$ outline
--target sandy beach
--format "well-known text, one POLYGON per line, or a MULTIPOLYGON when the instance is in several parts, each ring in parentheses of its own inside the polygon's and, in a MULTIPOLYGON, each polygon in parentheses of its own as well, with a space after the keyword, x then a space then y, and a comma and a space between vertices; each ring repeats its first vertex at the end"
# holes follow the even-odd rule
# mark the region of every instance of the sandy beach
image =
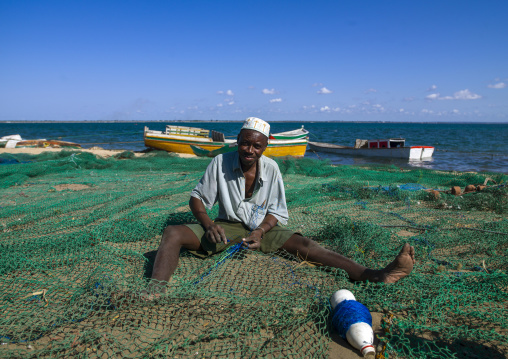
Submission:
MULTIPOLYGON (((42 153, 51 152, 59 152, 64 150, 68 151, 83 152, 87 152, 102 157, 107 158, 126 151, 127 150, 116 150, 94 149, 75 149, 53 148, 0 148, 0 153, 8 153, 15 154, 24 153, 34 155, 38 155, 42 153)), ((183 154, 175 154, 181 157, 185 158, 198 157, 191 154, 183 154)), ((144 155, 144 152, 138 152, 134 151, 135 157, 140 157, 144 155)))

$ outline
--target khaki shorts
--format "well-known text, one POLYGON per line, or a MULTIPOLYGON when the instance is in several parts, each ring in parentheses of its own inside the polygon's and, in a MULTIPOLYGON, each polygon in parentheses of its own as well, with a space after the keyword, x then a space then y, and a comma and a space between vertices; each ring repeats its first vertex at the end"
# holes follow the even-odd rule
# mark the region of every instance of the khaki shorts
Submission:
MULTIPOLYGON (((205 236, 205 230, 201 224, 186 224, 184 225, 191 229, 200 241, 202 250, 194 251, 188 251, 195 255, 203 258, 222 251, 233 245, 242 241, 242 239, 248 237, 250 229, 242 223, 238 222, 230 222, 218 219, 214 222, 218 224, 225 230, 226 238, 230 241, 226 244, 222 243, 211 243, 205 236)), ((273 252, 281 248, 284 244, 295 232, 279 226, 276 226, 264 235, 261 244, 260 250, 265 253, 273 252)))

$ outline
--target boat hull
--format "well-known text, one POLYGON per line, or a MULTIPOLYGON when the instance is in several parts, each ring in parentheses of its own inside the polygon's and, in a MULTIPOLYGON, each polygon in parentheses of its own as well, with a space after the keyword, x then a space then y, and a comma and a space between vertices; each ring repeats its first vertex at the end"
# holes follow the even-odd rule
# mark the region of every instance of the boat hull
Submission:
POLYGON ((396 158, 412 160, 427 160, 431 158, 435 148, 431 146, 413 146, 390 148, 358 148, 336 145, 327 143, 309 142, 309 149, 314 151, 338 154, 356 156, 364 156, 388 158, 396 158))
MULTIPOLYGON (((188 136, 178 136, 162 134, 163 133, 156 134, 155 131, 145 132, 144 142, 147 147, 153 148, 170 152, 190 154, 195 154, 190 145, 198 146, 202 149, 208 151, 216 151, 227 145, 232 146, 236 141, 222 142, 215 142, 208 138, 188 136)), ((305 154, 308 140, 304 137, 303 139, 283 140, 270 140, 266 149, 264 155, 269 157, 288 156, 303 157, 305 154)))
POLYGON ((56 140, 24 140, 22 141, 18 141, 15 145, 16 148, 48 148, 46 147, 55 148, 59 148, 63 147, 70 148, 81 148, 81 145, 76 143, 64 141, 56 140))
POLYGON ((274 140, 294 140, 298 139, 302 140, 307 139, 307 137, 309 133, 309 131, 305 130, 303 125, 301 129, 300 129, 289 131, 274 134, 270 134, 269 139, 274 140))
POLYGON ((159 136, 145 136, 144 142, 146 147, 162 150, 169 152, 181 153, 190 154, 194 154, 190 146, 192 145, 196 145, 206 150, 211 151, 218 149, 224 146, 224 143, 220 142, 207 141, 203 141, 199 139, 194 139, 190 138, 186 139, 175 138, 172 136, 159 136))
POLYGON ((235 143, 234 145, 227 145, 220 148, 216 150, 210 151, 204 149, 199 146, 193 145, 190 146, 193 152, 196 156, 203 157, 214 157, 220 154, 237 151, 237 147, 235 143))

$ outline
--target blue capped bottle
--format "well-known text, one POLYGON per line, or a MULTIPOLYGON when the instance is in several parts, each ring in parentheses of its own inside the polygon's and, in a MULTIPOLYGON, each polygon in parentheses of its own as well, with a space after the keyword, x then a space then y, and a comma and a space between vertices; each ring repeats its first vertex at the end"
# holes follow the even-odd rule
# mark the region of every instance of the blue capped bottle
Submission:
POLYGON ((375 358, 375 349, 373 345, 374 334, 372 328, 372 317, 368 309, 362 304, 357 302, 353 294, 349 290, 343 289, 334 293, 330 300, 333 312, 332 323, 335 329, 338 331, 342 338, 347 340, 352 346, 360 351, 364 357, 375 358))

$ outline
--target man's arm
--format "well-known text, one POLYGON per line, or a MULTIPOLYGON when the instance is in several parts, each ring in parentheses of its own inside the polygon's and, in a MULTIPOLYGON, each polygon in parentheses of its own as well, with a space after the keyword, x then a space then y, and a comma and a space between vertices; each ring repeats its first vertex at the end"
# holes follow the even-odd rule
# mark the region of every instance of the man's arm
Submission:
POLYGON ((205 236, 210 242, 215 243, 221 243, 219 242, 228 243, 223 228, 219 225, 214 223, 210 218, 207 213, 204 205, 200 199, 191 196, 189 203, 190 208, 192 212, 195 217, 201 224, 206 230, 205 236))
POLYGON ((276 217, 270 214, 267 214, 260 225, 252 231, 248 237, 241 239, 246 245, 249 249, 257 249, 261 246, 261 241, 265 234, 269 231, 275 226, 276 226, 278 221, 276 217))

